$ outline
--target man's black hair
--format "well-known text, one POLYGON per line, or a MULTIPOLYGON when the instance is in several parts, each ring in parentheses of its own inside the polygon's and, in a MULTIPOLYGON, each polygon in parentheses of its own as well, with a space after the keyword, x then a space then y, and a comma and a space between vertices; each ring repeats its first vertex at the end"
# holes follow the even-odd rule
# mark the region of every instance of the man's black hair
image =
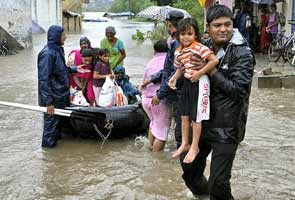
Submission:
POLYGON ((167 15, 166 21, 168 21, 176 28, 178 24, 178 22, 184 18, 184 14, 180 11, 176 10, 172 10, 168 12, 168 17, 167 15))
POLYGON ((207 12, 207 15, 206 20, 209 25, 213 20, 214 20, 218 19, 222 17, 227 17, 231 18, 232 21, 233 19, 233 15, 231 9, 224 5, 215 5, 211 7, 210 7, 207 12))
POLYGON ((196 20, 192 18, 186 18, 182 20, 178 23, 176 35, 176 36, 179 41, 179 37, 181 33, 185 31, 190 30, 191 26, 195 31, 196 39, 199 38, 199 29, 197 20, 196 20))
POLYGON ((159 53, 163 52, 167 52, 168 50, 168 45, 166 40, 160 40, 156 42, 155 42, 153 46, 155 52, 159 52, 159 53))

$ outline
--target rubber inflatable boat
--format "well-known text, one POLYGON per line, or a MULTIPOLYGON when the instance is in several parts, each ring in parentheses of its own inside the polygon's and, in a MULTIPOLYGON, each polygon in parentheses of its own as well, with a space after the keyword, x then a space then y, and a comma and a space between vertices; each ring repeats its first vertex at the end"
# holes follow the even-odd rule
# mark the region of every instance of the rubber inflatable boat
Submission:
MULTIPOLYGON (((56 108, 54 114, 62 117, 61 126, 62 132, 67 133, 78 136, 91 137, 98 137, 102 138, 104 142, 110 137, 124 137, 132 135, 138 135, 145 134, 148 129, 149 125, 149 120, 143 109, 140 100, 134 104, 123 106, 114 106, 110 108, 94 107, 72 106, 61 109, 56 108)), ((5 106, 24 109, 36 111, 46 113, 48 108, 37 106, 10 102, 0 101, 0 106, 5 106)))
POLYGON ((86 107, 74 106, 68 107, 65 109, 73 111, 73 116, 69 119, 70 118, 65 119, 68 123, 63 123, 65 128, 70 128, 74 131, 76 135, 80 136, 91 137, 100 137, 104 139, 110 137, 125 137, 131 135, 138 135, 145 134, 148 129, 149 124, 149 120, 142 107, 140 103, 129 105, 109 108, 95 107, 86 107))

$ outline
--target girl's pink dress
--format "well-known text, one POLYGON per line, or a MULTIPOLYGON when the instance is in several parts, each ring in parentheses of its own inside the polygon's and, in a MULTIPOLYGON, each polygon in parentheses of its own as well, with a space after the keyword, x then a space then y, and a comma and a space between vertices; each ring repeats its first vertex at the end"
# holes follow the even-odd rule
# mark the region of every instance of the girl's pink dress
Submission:
MULTIPOLYGON (((87 86, 87 98, 89 102, 94 102, 95 98, 92 86, 93 81, 93 77, 92 72, 88 73, 86 73, 82 74, 78 72, 77 75, 80 78, 84 78, 88 79, 87 86)), ((70 56, 73 53, 75 53, 75 56, 74 65, 77 66, 81 65, 82 63, 81 55, 80 50, 74 50, 69 53, 70 56)), ((74 79, 74 75, 71 75, 70 78, 70 86, 74 88, 81 89, 76 83, 74 79)), ((86 66, 86 69, 90 69, 91 71, 91 67, 90 66, 86 66)))
MULTIPOLYGON (((142 104, 144 109, 150 120, 150 130, 154 137, 162 141, 166 141, 168 136, 169 128, 170 130, 171 118, 171 114, 168 105, 161 101, 159 105, 154 106, 151 104, 153 95, 156 95, 156 91, 160 88, 160 84, 155 84, 151 83, 146 86, 142 91, 142 104)), ((156 53, 152 59, 151 59, 147 65, 144 75, 144 80, 150 79, 152 75, 158 72, 163 69, 166 56, 166 53, 156 53)))

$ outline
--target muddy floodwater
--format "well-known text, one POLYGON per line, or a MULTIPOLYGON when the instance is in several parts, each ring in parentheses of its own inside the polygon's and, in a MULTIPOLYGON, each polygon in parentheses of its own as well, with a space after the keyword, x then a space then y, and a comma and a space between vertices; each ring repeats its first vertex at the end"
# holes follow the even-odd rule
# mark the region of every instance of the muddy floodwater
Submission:
MULTIPOLYGON (((194 199, 184 184, 181 178, 181 169, 178 161, 169 159, 176 148, 172 129, 164 153, 152 153, 147 150, 146 145, 147 139, 143 137, 137 140, 133 138, 126 138, 118 140, 110 140, 100 150, 100 140, 95 140, 67 137, 60 141, 56 149, 44 149, 40 148, 42 131, 42 114, 30 111, 4 107, 0 107, 0 199, 18 199, 22 200, 37 199, 102 199, 111 200, 116 199, 137 200, 170 200, 194 199)), ((233 192, 237 199, 266 200, 295 200, 295 89, 259 89, 253 87, 251 96, 246 136, 240 146, 234 163, 231 182, 233 192)), ((34 35, 34 48, 21 51, 17 54, 12 56, 0 57, 0 100, 14 102, 37 105, 37 83, 36 56, 46 41, 46 34, 34 35)), ((144 32, 152 30, 153 23, 139 23, 124 21, 111 21, 104 23, 83 23, 83 35, 88 36, 92 43, 93 48, 99 46, 99 41, 103 38, 105 26, 114 25, 117 30, 117 35, 124 43, 127 53, 125 64, 126 70, 134 84, 141 84, 145 65, 152 56, 153 52, 151 42, 138 43, 130 38, 137 28, 144 32)), ((79 48, 79 34, 68 34, 65 46, 66 55, 71 49, 79 48)), ((269 65, 262 56, 258 56, 257 70, 269 65)), ((292 68, 285 65, 272 65, 275 69, 295 72, 292 68)))

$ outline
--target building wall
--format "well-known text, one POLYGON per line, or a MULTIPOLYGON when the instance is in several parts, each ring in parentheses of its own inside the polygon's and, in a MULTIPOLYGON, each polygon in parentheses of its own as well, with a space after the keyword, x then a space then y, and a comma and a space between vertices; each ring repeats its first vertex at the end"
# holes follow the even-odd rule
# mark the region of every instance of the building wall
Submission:
MULTIPOLYGON (((9 35, 10 39, 15 39, 14 43, 18 43, 22 47, 26 48, 31 47, 32 43, 31 20, 31 0, 15 0, 11 1, 0 1, 0 6, 1 10, 0 15, 0 26, 2 27, 2 31, 1 35, 9 35)), ((18 46, 16 45, 10 48, 15 48, 18 46)))
POLYGON ((74 15, 69 15, 69 13, 65 12, 63 12, 62 19, 62 24, 67 32, 81 32, 82 28, 82 21, 81 8, 83 0, 63 0, 62 5, 62 10, 65 11, 69 11, 77 17, 72 16, 74 15), (71 16, 73 17, 70 17, 71 16))
POLYGON ((47 31, 50 25, 62 25, 62 5, 61 0, 31 0, 32 2, 32 20, 33 20, 46 31, 47 31))
MULTIPOLYGON (((289 35, 291 34, 292 30, 292 29, 291 25, 288 24, 288 20, 292 20, 291 19, 295 20, 295 15, 294 17, 295 11, 295 0, 286 0, 283 4, 282 8, 282 12, 285 14, 287 22, 286 24, 285 31, 286 29, 286 34, 289 35)), ((295 30, 294 28, 293 26, 293 30, 295 30)))

